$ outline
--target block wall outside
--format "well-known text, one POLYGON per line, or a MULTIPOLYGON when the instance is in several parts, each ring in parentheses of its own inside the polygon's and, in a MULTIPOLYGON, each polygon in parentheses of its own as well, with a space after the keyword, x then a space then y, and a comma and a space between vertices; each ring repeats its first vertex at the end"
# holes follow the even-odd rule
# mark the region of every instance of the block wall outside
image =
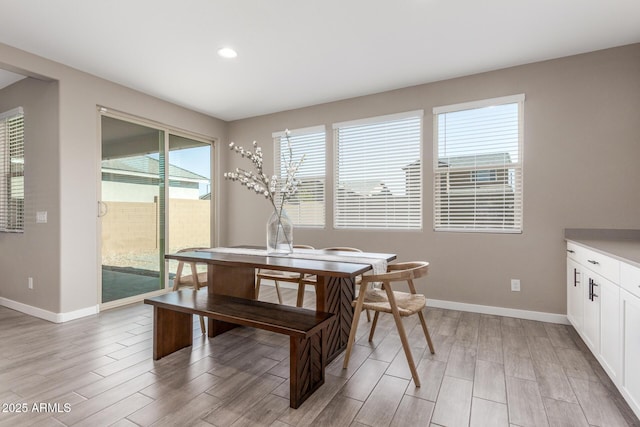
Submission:
MULTIPOLYGON (((118 202, 105 202, 108 210, 106 215, 102 217, 102 252, 104 256, 122 253, 143 252, 152 252, 157 250, 160 242, 158 207, 158 203, 118 202)), ((169 231, 171 240, 170 247, 167 252, 174 252, 182 248, 199 246, 210 247, 210 200, 200 200, 172 199, 169 203, 170 214, 169 225, 169 231)))
POLYGON ((210 232, 211 218, 211 202, 207 200, 177 199, 171 199, 169 203, 169 246, 168 253, 175 252, 180 249, 191 247, 211 247, 211 236, 210 232))

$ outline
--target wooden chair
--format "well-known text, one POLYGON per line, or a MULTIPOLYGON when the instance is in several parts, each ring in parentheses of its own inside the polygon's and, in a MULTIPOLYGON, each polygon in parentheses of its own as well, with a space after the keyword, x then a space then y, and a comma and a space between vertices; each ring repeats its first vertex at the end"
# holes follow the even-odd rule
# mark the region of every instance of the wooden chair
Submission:
MULTIPOLYGON (((301 273, 284 271, 259 269, 256 276, 255 295, 255 299, 257 300, 259 296, 261 281, 265 279, 274 281, 278 300, 281 305, 283 302, 279 285, 279 282, 286 282, 298 284, 298 288, 302 287, 301 282, 305 276, 301 273)), ((314 249, 314 246, 304 245, 293 245, 293 249, 314 249)), ((302 306, 299 301, 296 306, 300 307, 302 306)))
MULTIPOLYGON (((172 290, 176 291, 184 286, 191 287, 196 290, 200 289, 207 286, 207 272, 197 273, 196 262, 188 262, 191 271, 190 275, 183 275, 185 261, 179 261, 178 264, 172 290)), ((206 334, 206 329, 203 315, 200 317, 200 325, 202 334, 206 334)), ((177 253, 194 251, 205 248, 193 247, 195 248, 187 248, 179 250, 177 253)))
POLYGON ((428 273, 429 262, 417 261, 419 262, 407 262, 388 265, 387 273, 375 275, 367 275, 363 276, 359 297, 351 303, 355 308, 354 315, 343 365, 343 369, 347 368, 350 356, 355 339, 361 311, 365 309, 376 311, 374 317, 368 341, 372 341, 380 312, 389 313, 393 315, 414 382, 417 388, 421 386, 402 320, 402 317, 418 314, 422 328, 428 344, 431 354, 434 354, 434 349, 422 310, 426 305, 426 297, 421 294, 417 294, 412 280, 424 276, 428 273), (409 287, 410 293, 393 291, 390 283, 406 281, 409 287), (382 289, 367 289, 370 283, 382 283, 382 289))
MULTIPOLYGON (((299 288, 297 298, 298 303, 297 306, 301 307, 304 296, 305 286, 308 285, 316 286, 317 278, 315 275, 309 275, 302 279, 302 284, 299 288)), ((354 252, 364 252, 358 248, 337 246, 335 247, 330 247, 322 249, 325 251, 331 251, 354 252)), ((356 287, 359 287, 362 280, 362 276, 357 276, 355 281, 356 287)), ((369 312, 367 309, 367 320, 371 321, 369 312)))

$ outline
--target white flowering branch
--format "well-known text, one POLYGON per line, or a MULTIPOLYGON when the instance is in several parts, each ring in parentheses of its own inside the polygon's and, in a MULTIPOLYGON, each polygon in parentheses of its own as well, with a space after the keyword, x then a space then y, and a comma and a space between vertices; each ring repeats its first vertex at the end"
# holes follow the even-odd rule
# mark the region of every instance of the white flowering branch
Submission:
POLYGON ((248 158, 252 163, 255 170, 247 170, 242 168, 238 168, 233 172, 228 172, 224 173, 224 178, 229 180, 238 182, 247 189, 261 195, 268 199, 277 215, 279 223, 284 206, 296 193, 300 182, 296 177, 297 172, 305 157, 304 154, 298 162, 293 161, 293 153, 290 140, 290 133, 287 129, 284 134, 287 140, 288 148, 287 157, 282 152, 282 161, 286 166, 286 176, 281 179, 275 174, 270 177, 264 173, 263 166, 263 156, 262 151, 255 140, 253 143, 253 151, 244 149, 233 142, 229 143, 229 148, 239 154, 244 158, 248 158))

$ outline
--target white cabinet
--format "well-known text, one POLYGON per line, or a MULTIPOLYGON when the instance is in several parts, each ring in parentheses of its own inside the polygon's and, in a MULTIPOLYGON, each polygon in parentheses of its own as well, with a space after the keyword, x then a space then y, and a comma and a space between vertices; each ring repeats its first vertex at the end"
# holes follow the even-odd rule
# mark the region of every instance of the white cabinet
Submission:
POLYGON ((640 417, 640 365, 638 361, 640 354, 640 269, 626 264, 622 264, 621 272, 620 311, 622 367, 621 371, 620 388, 623 395, 636 414, 640 417))
POLYGON ((567 317, 571 324, 577 329, 582 329, 583 319, 583 297, 583 289, 581 269, 579 264, 574 260, 570 258, 567 258, 567 317))
POLYGON ((568 242, 567 247, 567 316, 569 320, 576 329, 592 352, 600 359, 606 360, 605 367, 610 375, 617 376, 620 364, 619 334, 619 290, 620 264, 618 260, 587 248, 568 242))
POLYGON ((594 291, 594 298, 600 298, 600 326, 599 359, 603 367, 615 383, 620 374, 621 364, 621 343, 620 338, 621 334, 620 321, 620 289, 618 285, 601 277, 596 279, 598 286, 594 291))
POLYGON ((619 388, 636 415, 640 418, 640 366, 638 362, 640 354, 640 269, 616 258, 568 241, 567 248, 567 317, 614 383, 619 388))
POLYGON ((596 284, 595 273, 591 272, 587 269, 583 269, 586 284, 583 291, 583 311, 584 315, 582 331, 578 331, 587 345, 595 355, 598 355, 600 348, 600 304, 599 291, 597 288, 600 284, 596 284))

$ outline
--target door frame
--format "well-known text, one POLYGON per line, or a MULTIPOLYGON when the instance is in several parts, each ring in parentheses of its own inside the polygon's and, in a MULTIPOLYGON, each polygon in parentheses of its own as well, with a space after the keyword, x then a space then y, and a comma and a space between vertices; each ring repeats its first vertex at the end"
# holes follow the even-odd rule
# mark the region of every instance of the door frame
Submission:
MULTIPOLYGON (((178 128, 103 106, 97 105, 96 111, 97 117, 97 174, 96 178, 97 194, 96 234, 97 272, 97 305, 99 311, 117 307, 141 301, 146 298, 168 293, 169 276, 168 263, 165 259, 164 278, 164 288, 156 291, 151 292, 104 303, 102 301, 102 225, 100 204, 102 199, 102 117, 104 116, 156 129, 164 132, 164 158, 168 159, 169 147, 169 136, 173 135, 187 138, 211 145, 210 156, 211 173, 210 228, 210 241, 212 246, 217 246, 219 237, 218 218, 219 218, 218 181, 214 172, 218 170, 216 147, 217 138, 178 128)), ((163 251, 169 246, 169 175, 165 173, 164 182, 165 216, 164 225, 165 247, 163 251)))

